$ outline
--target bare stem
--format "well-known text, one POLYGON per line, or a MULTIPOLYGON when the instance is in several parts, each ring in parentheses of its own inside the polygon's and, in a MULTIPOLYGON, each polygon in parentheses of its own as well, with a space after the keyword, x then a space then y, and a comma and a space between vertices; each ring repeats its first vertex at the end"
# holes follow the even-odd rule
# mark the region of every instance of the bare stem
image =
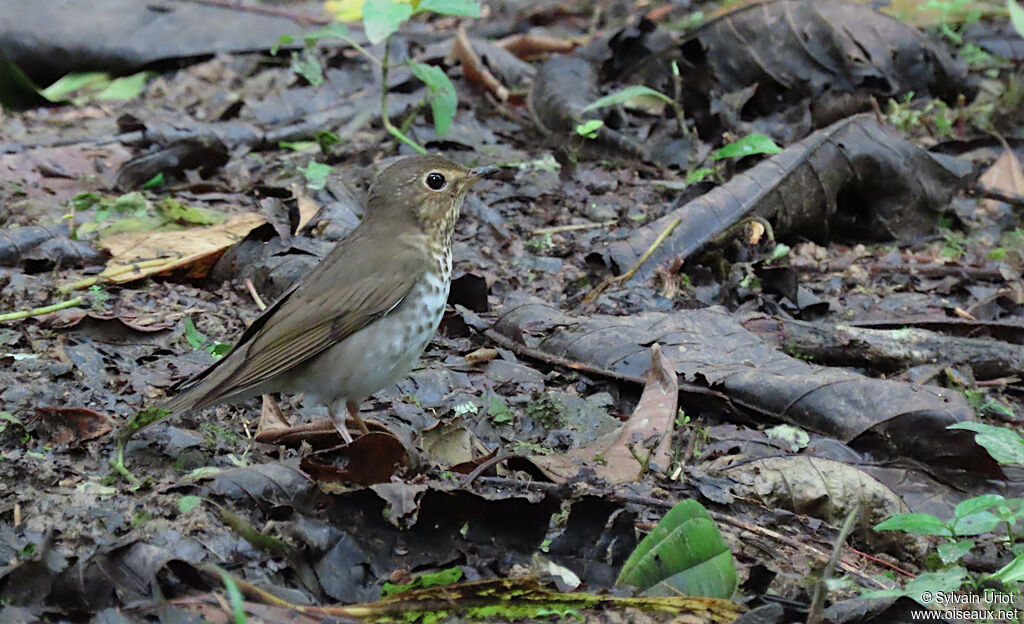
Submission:
POLYGON ((83 303, 84 298, 80 296, 72 299, 48 306, 4 314, 0 314, 0 322, 24 319, 36 316, 40 316, 64 309, 76 307, 83 303))
POLYGON ((419 153, 425 155, 428 153, 424 148, 404 134, 401 130, 392 124, 389 117, 387 107, 387 97, 388 91, 387 82, 389 63, 390 35, 385 41, 385 50, 381 66, 382 83, 381 88, 381 106, 382 122, 386 130, 393 136, 409 146, 419 153))

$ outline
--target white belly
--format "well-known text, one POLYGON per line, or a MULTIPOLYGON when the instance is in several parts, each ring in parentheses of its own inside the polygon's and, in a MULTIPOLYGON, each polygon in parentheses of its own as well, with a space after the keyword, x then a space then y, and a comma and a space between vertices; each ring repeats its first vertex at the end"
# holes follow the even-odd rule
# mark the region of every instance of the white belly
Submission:
POLYGON ((321 354, 289 375, 294 390, 318 397, 329 406, 341 400, 358 402, 401 379, 412 369, 435 333, 445 310, 450 283, 448 277, 428 272, 402 301, 389 313, 321 354))

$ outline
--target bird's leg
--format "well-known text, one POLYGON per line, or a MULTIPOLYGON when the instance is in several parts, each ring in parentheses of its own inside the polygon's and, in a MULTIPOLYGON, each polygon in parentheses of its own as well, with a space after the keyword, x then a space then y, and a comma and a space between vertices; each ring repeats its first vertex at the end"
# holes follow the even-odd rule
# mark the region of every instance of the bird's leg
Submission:
POLYGON ((350 401, 345 403, 348 413, 356 423, 363 435, 370 433, 365 423, 359 415, 359 403, 350 401))
POLYGON ((330 410, 333 424, 345 443, 350 445, 353 441, 353 438, 348 430, 345 416, 341 411, 341 401, 333 403, 330 410))

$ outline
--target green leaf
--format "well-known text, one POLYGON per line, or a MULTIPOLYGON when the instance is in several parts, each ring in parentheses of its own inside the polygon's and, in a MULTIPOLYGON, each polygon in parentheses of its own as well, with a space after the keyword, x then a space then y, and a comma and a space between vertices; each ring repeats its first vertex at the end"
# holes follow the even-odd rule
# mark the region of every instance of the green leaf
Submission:
POLYGON ((174 222, 198 225, 212 225, 220 223, 227 219, 228 215, 219 211, 203 207, 186 205, 170 198, 155 203, 155 210, 168 222, 174 222))
POLYGON ((716 170, 712 168, 700 168, 688 172, 685 180, 686 184, 693 184, 702 181, 709 176, 713 176, 716 172, 716 170))
POLYGON ((96 100, 129 100, 137 98, 145 89, 146 83, 154 74, 151 72, 141 72, 130 76, 115 79, 105 88, 96 95, 96 100))
POLYGON ((117 213, 133 216, 143 216, 148 212, 149 206, 148 202, 143 194, 137 191, 122 195, 117 198, 111 203, 110 208, 117 213))
POLYGON ((185 338, 193 349, 198 349, 207 342, 207 337, 198 331, 190 317, 186 317, 185 322, 185 338))
POLYGON ((975 442, 984 448, 999 464, 1017 464, 1024 465, 1024 438, 1015 432, 1006 428, 975 422, 961 422, 949 426, 948 429, 962 429, 976 432, 975 442))
POLYGON ((189 495, 188 496, 184 496, 179 499, 178 504, 179 512, 183 514, 195 509, 203 501, 199 496, 189 495))
POLYGON ((623 103, 629 100, 640 97, 651 97, 662 101, 669 104, 673 103, 672 99, 664 94, 648 87, 641 85, 634 85, 609 94, 598 99, 585 106, 583 111, 587 111, 623 103))
POLYGON ((214 343, 207 346, 206 350, 217 359, 222 357, 231 351, 233 345, 229 343, 214 343))
POLYGON ((479 3, 474 0, 421 0, 415 10, 416 14, 428 11, 445 15, 461 16, 478 18, 481 17, 481 7, 479 3))
POLYGON ((1024 554, 1019 554, 1005 566, 988 577, 984 580, 996 580, 1008 585, 1014 583, 1024 580, 1024 554))
POLYGON ((322 67, 316 55, 315 51, 307 48, 301 52, 293 51, 291 55, 291 67, 293 71, 304 78, 312 86, 320 86, 324 81, 324 76, 322 67))
POLYGON ((298 152, 315 150, 319 144, 315 141, 298 141, 294 142, 286 141, 279 141, 278 146, 283 149, 289 149, 298 152))
POLYGON ((954 534, 958 536, 968 536, 985 534, 994 531, 1002 522, 996 515, 988 511, 983 511, 956 519, 953 528, 954 534))
POLYGON ((496 424, 508 424, 513 422, 513 417, 511 412, 503 400, 497 395, 492 394, 489 401, 488 414, 491 418, 492 422, 496 424))
POLYGON ((367 0, 363 6, 363 19, 365 34, 371 44, 379 43, 398 30, 401 24, 412 16, 413 8, 410 4, 393 0, 367 0))
POLYGON ((973 548, 974 544, 974 540, 963 540, 953 543, 944 543, 939 545, 936 550, 943 564, 948 565, 957 562, 973 548))
POLYGON ((305 169, 299 170, 307 180, 306 186, 311 189, 316 190, 325 188, 327 178, 331 171, 331 167, 327 165, 313 161, 310 161, 305 169))
POLYGON ((277 42, 276 42, 271 46, 270 51, 271 55, 276 56, 281 46, 293 43, 296 40, 293 36, 285 34, 280 36, 277 42))
POLYGON ((952 533, 945 523, 932 515, 920 513, 898 513, 874 526, 874 531, 891 530, 899 530, 909 533, 921 535, 931 535, 951 537, 952 533))
POLYGON ((446 135, 450 128, 456 112, 458 101, 454 86, 441 68, 422 63, 409 63, 412 73, 429 87, 429 99, 431 106, 436 134, 440 137, 446 135))
POLYGON ((678 503, 641 542, 627 560, 615 584, 637 587, 647 595, 662 596, 684 594, 694 596, 729 598, 735 591, 737 580, 731 552, 707 511, 696 501, 689 499, 678 503))
POLYGON ((303 39, 308 45, 312 45, 322 39, 329 38, 349 39, 349 33, 348 28, 343 24, 339 22, 333 22, 324 27, 310 31, 302 35, 303 39))
POLYGON ((954 517, 959 518, 965 517, 991 508, 1001 503, 1005 500, 1003 496, 996 494, 985 494, 963 501, 956 506, 954 510, 954 517))
POLYGON ((1024 37, 1024 7, 1014 0, 1007 0, 1007 7, 1010 17, 1010 21, 1014 28, 1021 37, 1024 37))
POLYGON ((164 183, 164 177, 163 172, 159 172, 151 178, 142 185, 142 189, 150 189, 158 187, 164 183))
POLYGON ((761 154, 776 154, 781 152, 782 150, 772 139, 764 135, 756 133, 752 133, 735 142, 726 145, 712 153, 711 158, 716 161, 728 158, 739 158, 752 155, 761 154))
POLYGON ((225 571, 219 570, 222 581, 225 586, 232 612, 235 624, 246 624, 247 620, 243 595, 232 577, 225 571))
POLYGON ((21 68, 0 53, 0 106, 6 109, 28 108, 43 105, 48 101, 32 81, 21 68))
POLYGON ((60 102, 69 100, 71 94, 86 87, 102 88, 110 84, 110 75, 102 72, 69 73, 39 92, 43 97, 52 102, 60 102))
POLYGON ((604 126, 604 122, 601 120, 589 120, 577 125, 575 129, 576 133, 589 139, 597 139, 599 129, 604 126))

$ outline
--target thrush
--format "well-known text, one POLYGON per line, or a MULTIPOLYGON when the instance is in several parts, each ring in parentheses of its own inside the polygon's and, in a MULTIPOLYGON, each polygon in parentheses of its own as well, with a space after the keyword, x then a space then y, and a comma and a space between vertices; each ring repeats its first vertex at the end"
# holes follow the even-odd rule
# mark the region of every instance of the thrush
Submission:
POLYGON ((369 189, 365 217, 314 269, 282 296, 246 329, 231 351, 219 361, 178 387, 181 392, 160 406, 168 416, 274 392, 298 393, 319 398, 329 409, 336 428, 347 442, 353 440, 346 424, 345 411, 364 433, 368 430, 358 413, 360 402, 408 374, 435 333, 443 315, 450 287, 453 230, 468 189, 496 167, 468 168, 439 156, 426 155, 404 158, 381 171, 369 189))

